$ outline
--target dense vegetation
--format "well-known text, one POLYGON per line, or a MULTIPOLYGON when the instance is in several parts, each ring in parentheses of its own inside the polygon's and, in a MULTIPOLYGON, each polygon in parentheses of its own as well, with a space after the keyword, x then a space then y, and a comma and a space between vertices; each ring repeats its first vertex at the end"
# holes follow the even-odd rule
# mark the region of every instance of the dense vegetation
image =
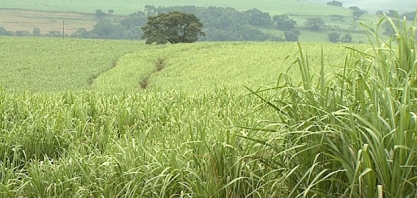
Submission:
POLYGON ((309 68, 308 56, 301 51, 297 61, 303 77, 303 83, 298 86, 284 74, 280 85, 267 97, 257 94, 272 109, 276 110, 276 119, 265 123, 266 129, 261 129, 277 138, 265 139, 249 138, 264 145, 271 152, 266 154, 264 159, 269 166, 275 167, 284 179, 284 184, 289 190, 288 197, 417 197, 416 183, 417 159, 416 129, 417 125, 416 84, 417 48, 415 23, 409 28, 406 21, 394 21, 387 19, 395 31, 396 37, 386 41, 380 40, 376 33, 369 29, 376 36, 371 51, 355 51, 346 58, 345 67, 339 74, 329 76, 322 70, 315 80, 309 68), (394 26, 401 23, 401 27, 394 26))
MULTIPOLYGON (((337 55, 331 52, 315 55, 321 49, 300 47, 295 57, 283 55, 284 59, 294 63, 287 72, 282 72, 272 87, 257 90, 262 84, 250 86, 245 95, 215 79, 215 90, 198 89, 180 90, 175 88, 176 81, 169 78, 179 73, 174 66, 182 57, 191 69, 186 71, 187 76, 179 79, 187 82, 203 73, 216 74, 210 70, 191 67, 202 63, 191 64, 192 61, 212 59, 224 67, 214 71, 238 72, 241 68, 226 71, 229 67, 213 49, 218 49, 221 54, 224 46, 236 50, 238 62, 253 59, 247 66, 261 60, 252 55, 254 47, 270 46, 277 47, 281 43, 263 43, 251 46, 244 43, 201 43, 190 45, 152 46, 123 56, 113 69, 95 79, 93 87, 105 77, 113 84, 124 83, 123 79, 135 75, 128 68, 165 80, 171 88, 140 91, 104 92, 94 91, 80 92, 34 93, 0 89, 0 169, 0 195, 6 197, 294 197, 416 197, 417 149, 416 139, 417 115, 416 94, 417 38, 415 22, 411 28, 406 21, 393 21, 387 17, 378 24, 388 21, 395 34, 388 41, 381 39, 376 31, 383 29, 379 26, 369 28, 371 48, 365 51, 353 45, 341 64, 334 74, 332 62, 337 55), (197 57, 178 56, 188 50, 197 57), (136 66, 145 61, 146 68, 136 66), (174 57, 165 61, 167 54, 174 57)), ((71 45, 86 45, 89 40, 58 40, 71 45)), ((127 51, 121 51, 110 58, 106 57, 107 64, 127 51)), ((12 56, 6 69, 12 68, 15 60, 12 56)), ((73 59, 82 55, 70 51, 73 59)), ((250 68, 253 76, 257 75, 257 68, 250 68)), ((109 54, 102 53, 98 56, 88 56, 103 58, 109 54)), ((7 45, 7 39, 1 41, 1 45, 7 45)), ((8 86, 9 82, 2 81, 1 85, 8 86)), ((243 74, 241 81, 249 77, 243 74)), ((64 57, 55 55, 56 60, 64 57)))
MULTIPOLYGON (((1 37, 1 46, 8 50, 1 53, 0 76, 0 83, 6 91, 58 92, 94 90, 108 92, 141 92, 140 82, 144 79, 148 79, 148 86, 145 91, 165 91, 173 89, 191 91, 203 90, 210 93, 217 87, 226 86, 234 90, 244 91, 243 85, 253 87, 262 86, 269 87, 275 85, 277 81, 277 75, 287 70, 298 50, 296 43, 262 42, 203 42, 188 44, 149 46, 141 42, 135 42, 119 40, 95 40, 75 39, 37 38, 1 37), (16 59, 16 54, 26 54, 16 59)), ((349 51, 340 45, 327 43, 322 44, 314 43, 305 43, 305 48, 312 50, 309 54, 314 64, 318 65, 320 57, 320 47, 325 47, 326 64, 330 65, 329 72, 337 71, 343 63, 344 55, 349 51)), ((294 78, 301 79, 296 67, 292 67, 287 71, 293 73, 294 78)), ((361 49, 367 49, 368 45, 349 44, 349 46, 361 49)))
POLYGON ((60 39, 52 38, 30 38, 8 37, 0 37, 0 47, 5 50, 0 54, 0 71, 0 84, 4 89, 11 90, 13 89, 40 92, 75 91, 75 92, 89 89, 95 78, 106 72, 117 65, 117 60, 123 55, 131 52, 145 50, 146 46, 141 42, 123 41, 107 40, 109 41, 97 40, 60 39))
POLYGON ((205 36, 205 33, 201 30, 203 29, 203 25, 200 21, 194 14, 189 14, 184 12, 175 11, 167 13, 160 13, 155 16, 148 16, 148 20, 146 25, 141 28, 143 31, 143 36, 142 38, 146 39, 146 44, 164 44, 169 43, 173 44, 180 43, 193 43, 197 41, 200 36, 205 36))

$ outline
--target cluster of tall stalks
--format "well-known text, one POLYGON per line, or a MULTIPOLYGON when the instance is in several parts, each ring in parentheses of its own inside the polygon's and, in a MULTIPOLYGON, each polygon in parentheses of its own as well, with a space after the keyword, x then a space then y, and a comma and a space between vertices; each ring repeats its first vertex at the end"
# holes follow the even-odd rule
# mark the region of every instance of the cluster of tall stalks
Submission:
POLYGON ((322 54, 321 71, 312 75, 309 57, 301 47, 295 64, 299 67, 302 81, 294 80, 289 73, 280 75, 277 87, 243 96, 224 87, 218 88, 212 93, 190 93, 181 91, 126 93, 115 94, 94 92, 78 93, 23 93, 0 90, 0 197, 222 197, 417 197, 417 125, 416 36, 415 23, 410 26, 406 21, 395 21, 386 17, 379 24, 388 19, 396 33, 386 42, 378 36, 378 25, 374 28, 369 28, 371 47, 367 52, 352 48, 341 71, 335 74, 327 74, 322 54))
POLYGON ((275 137, 272 141, 246 137, 264 145, 267 154, 264 158, 265 163, 279 172, 282 184, 287 191, 284 196, 294 197, 417 197, 417 124, 417 86, 416 81, 417 49, 415 21, 411 26, 406 20, 384 18, 373 28, 368 28, 372 48, 366 51, 352 50, 345 60, 344 68, 338 74, 325 74, 323 62, 319 74, 311 74, 308 56, 300 47, 299 57, 296 61, 302 76, 302 83, 294 82, 289 75, 282 74, 278 85, 268 97, 259 92, 255 92, 268 106, 276 111, 276 118, 268 123, 264 131, 275 137), (379 36, 378 31, 385 20, 391 24, 396 33, 386 42, 379 36), (271 128, 278 133, 271 133, 271 128))

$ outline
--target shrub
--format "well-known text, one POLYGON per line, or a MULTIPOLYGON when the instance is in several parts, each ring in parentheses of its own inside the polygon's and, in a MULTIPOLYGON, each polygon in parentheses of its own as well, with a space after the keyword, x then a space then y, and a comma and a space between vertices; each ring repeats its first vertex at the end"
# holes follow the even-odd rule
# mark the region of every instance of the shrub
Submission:
POLYGON ((336 32, 331 32, 333 33, 329 33, 328 36, 329 41, 335 43, 340 41, 340 34, 336 32))
POLYGON ((301 34, 299 30, 292 30, 290 31, 285 31, 284 34, 286 41, 298 41, 299 37, 300 33, 301 34))

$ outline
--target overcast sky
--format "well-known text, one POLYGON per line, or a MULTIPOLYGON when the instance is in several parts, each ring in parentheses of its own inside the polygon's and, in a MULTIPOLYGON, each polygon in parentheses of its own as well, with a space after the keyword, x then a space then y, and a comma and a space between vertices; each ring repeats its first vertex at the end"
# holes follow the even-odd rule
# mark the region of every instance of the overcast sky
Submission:
MULTIPOLYGON (((400 12, 406 12, 415 11, 417 8, 417 0, 336 0, 344 3, 344 7, 357 6, 362 9, 368 10, 370 12, 379 11, 377 10, 387 11, 391 9, 393 10, 397 10, 400 12)), ((307 0, 305 1, 312 2, 316 2, 325 3, 323 4, 333 0, 307 0)))

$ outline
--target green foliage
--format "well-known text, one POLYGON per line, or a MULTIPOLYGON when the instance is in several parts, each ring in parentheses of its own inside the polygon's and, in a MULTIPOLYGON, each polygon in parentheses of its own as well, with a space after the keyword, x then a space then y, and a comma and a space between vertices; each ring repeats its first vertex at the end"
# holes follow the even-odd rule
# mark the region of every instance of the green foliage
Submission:
MULTIPOLYGON (((150 84, 146 91, 157 91, 182 90, 195 93, 208 92, 212 92, 221 86, 225 86, 237 92, 246 92, 244 86, 256 87, 262 84, 264 88, 274 86, 277 81, 277 75, 286 71, 287 65, 291 63, 291 59, 297 51, 297 46, 293 43, 259 42, 213 42, 209 43, 201 42, 200 43, 172 45, 164 46, 151 46, 152 48, 128 54, 120 58, 116 67, 101 75, 95 80, 92 86, 95 90, 113 93, 118 92, 135 92, 140 91, 138 83, 142 77, 151 73, 150 84), (167 57, 164 63, 167 65, 161 72, 155 72, 155 60, 161 57, 167 57)), ((315 59, 311 62, 319 64, 320 50, 320 45, 326 48, 325 52, 329 54, 330 59, 326 62, 334 67, 325 70, 330 72, 338 70, 344 59, 342 56, 348 52, 339 45, 331 44, 320 44, 310 43, 305 46, 313 51, 310 55, 315 59)), ((292 67, 291 71, 296 79, 301 80, 298 70, 292 67)), ((357 48, 363 48, 367 45, 356 45, 357 48)), ((320 69, 316 67, 314 70, 320 69)))
POLYGON ((284 34, 286 41, 290 41, 294 42, 298 41, 299 37, 299 35, 302 33, 298 30, 292 30, 290 31, 285 31, 284 34))
POLYGON ((306 23, 304 23, 307 28, 313 31, 318 31, 322 29, 326 25, 325 21, 321 18, 309 18, 304 22, 306 23))
POLYGON ((346 43, 351 43, 352 42, 352 38, 351 34, 348 33, 346 34, 341 38, 341 42, 346 43))
POLYGON ((188 14, 184 12, 175 11, 165 14, 166 13, 161 13, 156 16, 149 16, 147 24, 142 28, 143 32, 143 38, 146 39, 146 44, 165 44, 169 41, 171 44, 182 43, 191 43, 197 41, 199 36, 205 36, 204 32, 202 31, 203 25, 197 17, 193 14, 188 14))
POLYGON ((269 13, 263 12, 260 10, 255 8, 245 11, 244 13, 248 15, 250 25, 262 27, 267 28, 271 28, 269 27, 273 26, 273 22, 271 19, 271 15, 270 17, 269 13))
POLYGON ((328 37, 329 41, 335 43, 340 41, 340 34, 337 32, 332 32, 328 34, 328 37))
POLYGON ((30 32, 26 30, 21 30, 23 31, 17 31, 13 34, 16 36, 31 36, 32 35, 31 32, 30 32))
MULTIPOLYGON (((277 170, 281 175, 282 184, 288 189, 288 197, 417 197, 416 181, 417 161, 416 122, 416 73, 417 43, 413 37, 417 31, 413 26, 408 28, 406 20, 401 21, 402 27, 395 26, 396 22, 386 17, 379 24, 387 19, 398 36, 385 42, 379 37, 379 33, 367 28, 372 36, 372 49, 364 51, 351 48, 352 52, 346 58, 344 68, 334 75, 326 74, 323 53, 321 67, 317 75, 311 74, 312 69, 311 58, 300 48, 300 56, 296 62, 301 72, 302 83, 294 82, 288 74, 281 75, 280 82, 276 89, 271 89, 272 95, 262 92, 252 92, 263 100, 266 105, 275 111, 276 118, 265 123, 261 130, 265 132, 273 131, 267 139, 248 138, 266 146, 264 153, 268 153, 264 158, 265 164, 277 170)), ((259 133, 259 124, 255 131, 259 133)), ((377 30, 381 27, 371 28, 377 30)))
MULTIPOLYGON (((273 186, 274 175, 269 169, 261 165, 257 157, 258 146, 233 135, 236 131, 229 124, 255 123, 254 119, 248 115, 257 104, 249 98, 244 98, 222 87, 212 93, 196 94, 176 91, 133 94, 105 94, 92 92, 77 94, 70 93, 50 94, 10 93, 0 89, 0 138, 3 144, 0 144, 1 158, 0 196, 5 197, 230 197, 264 197, 280 193, 273 186)), ((263 116, 269 115, 256 113, 263 116)))
POLYGON ((331 21, 335 21, 342 22, 342 23, 346 21, 345 20, 344 17, 346 16, 340 15, 331 15, 331 21))
POLYGON ((409 12, 402 14, 402 17, 404 17, 408 20, 410 21, 414 21, 415 19, 415 17, 417 13, 417 11, 413 11, 415 12, 409 12))
POLYGON ((343 7, 343 2, 338 2, 340 1, 332 0, 334 1, 327 2, 327 6, 328 5, 334 6, 343 7))
POLYGON ((0 35, 6 35, 7 30, 3 27, 0 27, 0 35))
POLYGON ((358 18, 359 18, 365 14, 366 14, 366 11, 364 10, 354 10, 352 14, 353 14, 353 17, 358 18))
MULTIPOLYGON (((141 28, 146 24, 147 16, 154 16, 158 13, 166 13, 176 11, 181 11, 196 15, 204 25, 205 37, 198 39, 204 41, 284 41, 282 31, 274 31, 276 26, 284 31, 289 30, 294 27, 296 23, 303 23, 307 18, 320 16, 329 25, 326 27, 332 27, 336 25, 343 31, 351 30, 349 26, 358 22, 351 20, 351 12, 347 9, 335 7, 330 8, 325 8, 317 4, 313 4, 309 5, 307 11, 302 12, 298 12, 305 4, 295 5, 289 1, 279 2, 274 2, 274 6, 280 6, 279 13, 274 10, 270 11, 270 6, 265 6, 260 9, 252 9, 238 7, 234 8, 230 7, 217 7, 211 6, 207 7, 211 2, 203 6, 169 6, 171 3, 164 2, 165 7, 148 5, 144 4, 145 8, 144 12, 140 11, 134 13, 128 16, 119 14, 128 14, 119 11, 120 7, 116 11, 118 15, 107 14, 101 11, 103 16, 96 19, 107 19, 112 23, 101 23, 101 20, 94 20, 90 14, 86 15, 91 21, 85 22, 90 26, 90 22, 95 21, 102 24, 95 25, 94 31, 81 32, 77 31, 71 36, 77 38, 123 39, 141 39, 143 35, 141 28), (285 13, 290 19, 283 24, 274 25, 270 25, 270 21, 263 18, 270 18, 269 13, 281 14, 285 13), (320 10, 319 14, 312 10, 320 10), (99 31, 100 34, 94 33, 99 31), (336 14, 339 17, 335 18, 336 14)), ((326 34, 330 32, 327 29, 318 39, 316 34, 310 33, 303 28, 298 29, 304 34, 302 41, 327 41, 326 34)), ((375 16, 365 15, 362 20, 369 22, 376 20, 375 16)), ((49 24, 52 17, 44 18, 39 17, 39 20, 44 20, 45 24, 49 24)), ((73 31, 83 26, 80 24, 74 25, 73 31)), ((364 31, 359 30, 355 30, 354 37, 364 31)), ((63 15, 57 12, 53 16, 63 15)), ((244 7, 248 5, 245 1, 244 7)), ((358 37, 365 37, 365 34, 358 37)), ((47 35, 53 36, 52 33, 47 35)), ((84 23, 80 21, 76 23, 84 23)), ((103 2, 99 5, 105 4, 103 2)))
POLYGON ((62 32, 57 30, 52 30, 54 31, 49 31, 49 32, 45 34, 45 36, 50 37, 62 37, 62 32))
POLYGON ((89 82, 93 82, 97 76, 98 76, 114 67, 113 62, 117 61, 120 56, 130 52, 145 49, 146 46, 141 42, 121 41, 92 40, 52 38, 37 38, 3 37, 1 40, 1 46, 8 49, 0 54, 1 65, 0 63, 0 84, 4 89, 11 90, 15 89, 39 92, 79 91, 90 89, 89 82))
POLYGON ((181 11, 195 14, 201 21, 204 24, 206 36, 201 38, 202 41, 280 41, 284 40, 280 37, 265 33, 258 27, 250 24, 250 20, 249 15, 244 12, 241 12, 233 8, 210 7, 182 6, 176 6, 172 7, 163 7, 153 8, 152 12, 165 13, 176 11, 181 11))
POLYGON ((111 21, 105 18, 101 19, 100 19, 98 23, 95 25, 93 30, 91 30, 90 34, 98 36, 99 38, 108 39, 122 39, 124 35, 123 35, 125 28, 119 24, 114 25, 111 21))
POLYGON ((32 32, 33 35, 36 36, 41 36, 41 32, 40 28, 34 28, 32 32))
MULTIPOLYGON (((162 71, 152 75, 151 86, 147 88, 152 91, 177 89, 193 91, 206 90, 210 91, 223 84, 236 90, 243 91, 242 85, 255 86, 261 83, 266 86, 273 86, 276 81, 276 76, 271 74, 278 74, 285 71, 285 65, 289 64, 285 58, 296 53, 296 47, 293 43, 255 42, 198 43, 186 45, 150 46, 142 42, 101 40, 34 38, 23 38, 3 37, 2 46, 9 49, 0 55, 2 61, 0 77, 0 84, 7 90, 25 90, 39 92, 81 91, 91 89, 108 92, 139 91, 138 83, 141 77, 156 70, 158 58, 166 58, 164 62, 165 66, 162 71), (16 60, 15 55, 21 57, 16 60)), ((319 46, 323 45, 326 49, 326 53, 333 53, 328 63, 337 68, 342 62, 345 51, 339 45, 310 43, 305 46, 315 52, 319 52, 319 46)), ((320 54, 311 53, 317 61, 320 54)), ((356 48, 362 48, 367 45, 355 45, 356 48)), ((295 71, 295 76, 299 77, 295 71)))
POLYGON ((87 30, 84 28, 79 28, 78 30, 71 34, 71 37, 76 38, 88 38, 89 34, 87 30))
POLYGON ((294 29, 297 24, 297 22, 292 19, 290 19, 288 15, 282 14, 284 15, 276 15, 273 17, 273 21, 276 23, 278 29, 283 30, 290 30, 294 29))
POLYGON ((107 14, 100 9, 97 9, 95 12, 95 17, 99 19, 105 17, 106 15, 107 14))
POLYGON ((354 18, 357 20, 362 16, 368 12, 365 10, 361 10, 359 7, 355 6, 352 6, 348 8, 353 11, 352 13, 354 18))

